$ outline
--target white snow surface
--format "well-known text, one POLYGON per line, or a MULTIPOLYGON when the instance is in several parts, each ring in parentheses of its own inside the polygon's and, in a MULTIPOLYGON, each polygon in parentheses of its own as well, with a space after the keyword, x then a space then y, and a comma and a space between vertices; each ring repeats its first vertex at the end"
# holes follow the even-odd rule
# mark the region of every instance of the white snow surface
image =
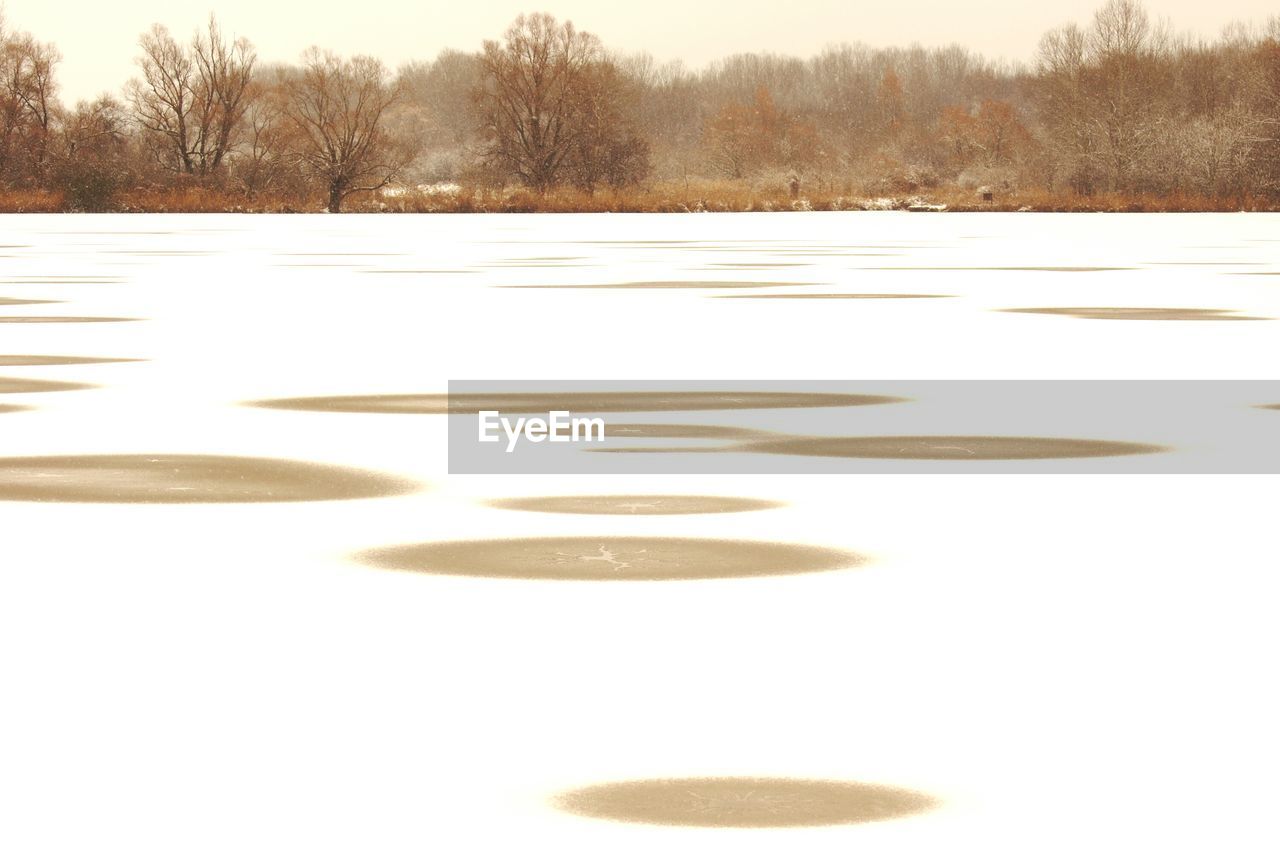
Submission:
POLYGON ((0 502, 0 849, 18 851, 283 851, 668 853, 1275 850, 1277 568, 1275 477, 992 476, 519 478, 446 476, 443 417, 305 413, 238 406, 267 397, 444 391, 448 379, 709 379, 1280 378, 1280 322, 1138 322, 1002 313, 994 308, 1103 305, 1219 308, 1280 318, 1280 276, 1241 274, 1280 271, 1280 217, 1269 215, 932 214, 879 212, 572 216, 2 216, 0 296, 66 300, 62 305, 0 306, 0 314, 139 316, 139 323, 0 325, 0 352, 135 357, 144 363, 0 368, 0 376, 96 382, 98 390, 4 396, 35 410, 0 415, 3 455, 173 452, 285 457, 364 467, 424 480, 419 495, 332 503, 168 506, 0 502), (762 539, 852 548, 874 558, 864 569, 775 578, 615 584, 435 577, 372 569, 349 559, 359 549, 425 540, 595 533, 762 539), (790 830, 711 830, 608 823, 557 812, 547 798, 569 787, 614 780, 695 775, 773 775, 883 782, 925 791, 943 800, 932 814, 861 826, 790 830), (787 501, 786 508, 741 514, 617 518, 508 512, 480 505, 495 496, 638 492, 740 495, 787 501), (494 285, 585 284, 656 280, 801 281, 808 291, 939 293, 955 298, 904 300, 756 300, 709 296, 780 291, 507 289, 494 285), (1120 267, 1105 271, 991 270, 983 267, 1120 267))

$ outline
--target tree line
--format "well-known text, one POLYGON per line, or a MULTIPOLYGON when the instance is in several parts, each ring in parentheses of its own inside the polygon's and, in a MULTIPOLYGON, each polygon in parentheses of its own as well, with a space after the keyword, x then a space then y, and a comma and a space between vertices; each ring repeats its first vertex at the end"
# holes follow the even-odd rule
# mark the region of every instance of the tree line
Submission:
POLYGON ((1233 25, 1212 41, 1183 36, 1151 18, 1136 0, 1109 0, 1087 25, 1068 24, 1044 34, 1033 62, 1025 66, 991 62, 960 47, 881 49, 845 43, 806 59, 762 53, 735 55, 699 70, 610 51, 593 35, 543 13, 518 17, 503 35, 472 52, 452 50, 392 72, 373 56, 342 57, 314 47, 293 64, 266 65, 248 40, 228 35, 213 17, 186 41, 157 25, 138 39, 137 76, 116 93, 66 107, 57 96, 58 49, 0 23, 0 190, 59 193, 70 209, 112 209, 135 192, 198 188, 248 200, 269 197, 341 210, 349 197, 445 186, 522 187, 541 195, 564 187, 585 193, 698 183, 888 195, 944 187, 992 194, 1030 188, 1079 196, 1107 193, 1280 199, 1280 17, 1261 26, 1233 25))

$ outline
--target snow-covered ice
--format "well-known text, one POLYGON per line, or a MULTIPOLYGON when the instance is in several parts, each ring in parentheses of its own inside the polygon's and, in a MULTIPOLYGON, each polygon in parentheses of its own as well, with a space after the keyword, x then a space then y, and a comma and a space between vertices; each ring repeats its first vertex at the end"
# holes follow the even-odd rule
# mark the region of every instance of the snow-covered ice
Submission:
POLYGON ((0 296, 65 302, 0 307, 2 316, 129 316, 138 322, 0 324, 0 353, 145 358, 145 362, 0 367, 0 376, 99 384, 94 390, 3 395, 32 410, 0 414, 3 455, 208 453, 310 460, 393 473, 427 483, 417 495, 329 503, 172 505, 0 502, 0 847, 17 851, 494 851, 940 851, 1275 849, 1277 595, 1273 476, 475 477, 446 477, 443 417, 282 411, 241 406, 242 401, 307 395, 442 392, 448 379, 1280 379, 1280 321, 1127 321, 999 312, 1003 308, 1083 306, 1209 308, 1280 319, 1280 217, 1272 216, 851 213, 526 216, 5 216, 0 296), (594 584, 415 575, 372 568, 349 558, 361 549, 433 539, 600 535, 755 538, 852 549, 873 558, 864 568, 807 575, 639 584, 594 584), (567 788, 614 780, 698 775, 794 776, 879 782, 923 791, 943 801, 934 813, 860 826, 786 830, 685 829, 593 821, 551 809, 546 799, 567 788), (495 510, 483 499, 595 492, 742 496, 787 502, 784 508, 714 515, 584 516, 495 510), (515 289, 519 285, 613 284, 644 281, 804 283, 779 288, 515 289), (939 294, 937 299, 753 299, 725 295, 831 292, 939 294))

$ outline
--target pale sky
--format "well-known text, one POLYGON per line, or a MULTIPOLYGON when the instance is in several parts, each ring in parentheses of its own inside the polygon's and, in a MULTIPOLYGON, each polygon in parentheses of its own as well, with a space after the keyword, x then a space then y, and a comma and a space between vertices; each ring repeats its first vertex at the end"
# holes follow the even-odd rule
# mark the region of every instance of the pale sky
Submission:
MULTIPOLYGON (((9 26, 55 43, 65 57, 58 73, 64 101, 70 102, 106 91, 116 92, 135 72, 136 38, 154 22, 162 23, 184 39, 215 9, 225 30, 251 39, 263 61, 291 60, 312 43, 344 53, 373 53, 393 68, 411 59, 429 59, 446 47, 475 51, 484 39, 497 37, 519 12, 548 11, 600 36, 608 47, 625 51, 647 50, 659 60, 680 59, 695 67, 736 52, 766 51, 809 56, 831 43, 860 41, 875 46, 958 43, 994 58, 1028 60, 1044 30, 1071 20, 1085 22, 1103 0, 791 0, 545 0, 360 0, 356 2, 253 0, 2 0, 9 26)), ((1274 0, 1147 0, 1153 18, 1169 18, 1177 30, 1212 36, 1234 20, 1261 21, 1280 11, 1274 0)))

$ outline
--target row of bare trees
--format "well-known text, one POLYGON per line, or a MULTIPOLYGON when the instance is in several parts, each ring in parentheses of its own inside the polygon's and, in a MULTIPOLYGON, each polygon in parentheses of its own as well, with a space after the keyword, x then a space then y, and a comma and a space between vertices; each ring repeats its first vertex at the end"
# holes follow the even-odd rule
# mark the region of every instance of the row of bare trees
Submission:
POLYGON ((66 109, 57 98, 57 49, 0 24, 0 188, 60 189, 77 209, 103 208, 132 189, 197 186, 252 196, 320 200, 335 212, 355 193, 443 182, 496 186, 518 184, 542 193, 564 184, 589 192, 647 182, 697 179, 838 186, 861 192, 904 191, 936 186, 1041 187, 1057 192, 1192 193, 1213 196, 1280 194, 1280 18, 1261 28, 1236 26, 1212 42, 1180 37, 1151 20, 1137 0, 1109 0, 1087 26, 1067 25, 1045 34, 1031 68, 994 64, 958 47, 885 49, 840 44, 809 60, 766 54, 736 55, 700 71, 609 52, 595 36, 545 14, 523 16, 478 52, 445 51, 433 61, 407 64, 394 75, 372 57, 343 58, 312 48, 296 64, 266 66, 248 40, 227 35, 213 18, 187 42, 157 26, 140 38, 139 73, 118 98, 108 95, 66 109))
POLYGON ((1098 12, 1089 28, 1068 25, 1047 34, 1042 40, 1031 90, 1052 172, 1051 180, 1086 191, 1096 188, 1120 191, 1190 189, 1212 194, 1276 188, 1280 176, 1275 167, 1280 100, 1280 19, 1260 33, 1238 28, 1213 45, 1175 37, 1166 26, 1153 23, 1141 6, 1130 0, 1114 0, 1098 12))
POLYGON ((366 55, 343 59, 314 47, 303 55, 301 64, 258 72, 256 52, 246 39, 227 39, 214 19, 185 46, 159 25, 141 38, 140 78, 129 82, 126 93, 142 144, 157 166, 168 172, 202 178, 227 175, 249 194, 310 183, 323 188, 330 211, 338 211, 349 194, 384 188, 411 157, 413 152, 389 136, 383 118, 400 93, 382 63, 366 55))
POLYGON ((610 56, 594 38, 540 16, 516 22, 503 43, 489 42, 481 55, 448 51, 435 61, 402 68, 406 108, 415 111, 430 151, 409 169, 417 181, 473 181, 488 176, 541 187, 564 181, 591 187, 592 173, 576 178, 584 163, 611 175, 610 183, 714 178, 759 184, 801 176, 807 185, 847 186, 853 192, 901 192, 942 185, 1041 188, 1060 193, 1187 193, 1207 196, 1280 195, 1280 17, 1263 28, 1231 27, 1213 42, 1178 36, 1150 19, 1138 0, 1109 0, 1086 26, 1068 25, 1045 34, 1030 68, 993 63, 958 47, 885 49, 839 44, 808 60, 770 54, 735 55, 695 73, 679 63, 659 65, 647 56, 610 56))
POLYGON ((4 75, 0 110, 0 184, 11 187, 52 185, 65 191, 80 208, 103 207, 119 189, 132 185, 194 184, 236 188, 248 194, 282 190, 298 196, 319 188, 334 212, 350 194, 384 188, 413 156, 412 147, 388 134, 385 118, 401 91, 380 61, 362 55, 347 60, 317 49, 306 51, 299 65, 260 69, 254 47, 244 38, 228 38, 214 18, 187 43, 180 42, 159 25, 140 38, 139 77, 127 83, 124 101, 108 95, 66 111, 57 101, 53 70, 61 57, 53 47, 0 27, 0 74, 4 75))

